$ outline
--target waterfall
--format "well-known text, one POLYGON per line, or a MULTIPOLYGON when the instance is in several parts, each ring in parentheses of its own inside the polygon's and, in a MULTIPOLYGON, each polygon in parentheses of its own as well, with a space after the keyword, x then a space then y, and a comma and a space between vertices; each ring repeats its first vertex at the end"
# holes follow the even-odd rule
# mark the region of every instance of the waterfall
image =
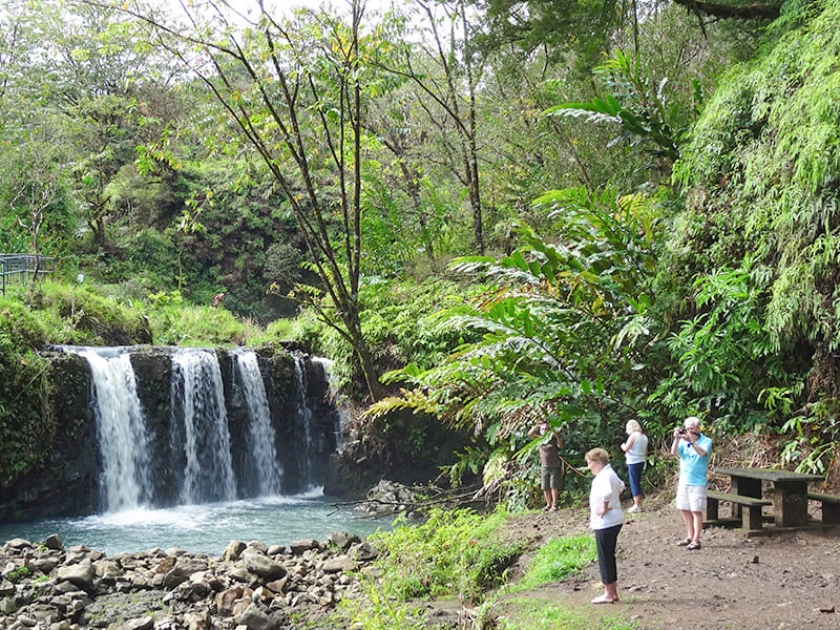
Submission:
POLYGON ((233 353, 240 391, 244 396, 249 418, 248 449, 251 456, 249 460, 259 495, 272 495, 279 494, 281 488, 282 470, 278 458, 276 445, 277 437, 272 421, 268 399, 256 355, 253 351, 238 350, 233 353))
POLYGON ((102 467, 102 485, 105 511, 117 512, 138 507, 150 498, 150 470, 149 441, 143 411, 137 393, 134 371, 128 354, 104 355, 92 349, 76 349, 77 353, 86 359, 91 369, 93 384, 94 411, 97 421, 102 467))
POLYGON ((210 350, 182 349, 173 354, 172 400, 181 403, 172 407, 180 407, 184 431, 183 450, 186 460, 181 497, 182 502, 189 504, 210 501, 232 500, 236 498, 236 486, 233 471, 222 376, 216 353, 210 350))
POLYGON ((341 404, 341 400, 332 386, 330 371, 332 364, 332 360, 322 357, 311 357, 312 366, 317 366, 321 373, 321 377, 328 387, 330 401, 332 401, 336 408, 337 416, 334 426, 334 441, 337 451, 341 449, 343 435, 349 413, 346 404, 341 404))
POLYGON ((314 448, 311 431, 313 416, 306 397, 307 389, 307 384, 304 360, 302 356, 294 354, 295 398, 294 430, 296 438, 295 450, 302 489, 310 489, 313 485, 313 454, 314 448))
POLYGON ((88 348, 61 346, 61 351, 75 354, 90 366, 90 381, 65 378, 65 382, 83 389, 68 392, 68 403, 93 397, 83 412, 92 429, 85 432, 81 452, 99 453, 87 457, 70 480, 79 485, 80 502, 111 513, 143 508, 157 508, 302 493, 324 484, 331 457, 341 440, 341 416, 328 389, 328 361, 300 354, 259 357, 254 351, 242 349, 220 350, 189 348, 88 348), (263 364, 270 370, 261 373, 263 364))

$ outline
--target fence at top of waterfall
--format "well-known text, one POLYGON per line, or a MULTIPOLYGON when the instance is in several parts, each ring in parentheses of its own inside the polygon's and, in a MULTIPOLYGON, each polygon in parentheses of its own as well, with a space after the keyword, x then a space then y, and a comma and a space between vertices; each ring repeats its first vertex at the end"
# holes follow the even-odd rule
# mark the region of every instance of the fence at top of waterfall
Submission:
POLYGON ((21 254, 0 254, 0 294, 5 295, 7 284, 15 283, 24 285, 28 279, 34 279, 43 278, 55 272, 55 258, 51 257, 21 254))

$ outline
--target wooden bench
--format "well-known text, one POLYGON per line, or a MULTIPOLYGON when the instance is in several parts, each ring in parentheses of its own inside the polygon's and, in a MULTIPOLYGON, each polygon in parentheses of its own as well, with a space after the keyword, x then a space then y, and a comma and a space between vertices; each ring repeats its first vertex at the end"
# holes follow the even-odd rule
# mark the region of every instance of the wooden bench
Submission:
MULTIPOLYGON (((772 501, 754 498, 741 495, 731 494, 711 490, 707 490, 707 520, 712 521, 720 521, 718 508, 720 502, 728 502, 735 506, 741 506, 741 522, 744 529, 755 531, 762 529, 762 507, 772 505, 772 501)), ((733 509, 733 514, 737 514, 737 510, 733 509)))
POLYGON ((825 524, 840 524, 840 496, 810 492, 809 491, 807 496, 809 500, 819 501, 821 503, 822 521, 825 524))

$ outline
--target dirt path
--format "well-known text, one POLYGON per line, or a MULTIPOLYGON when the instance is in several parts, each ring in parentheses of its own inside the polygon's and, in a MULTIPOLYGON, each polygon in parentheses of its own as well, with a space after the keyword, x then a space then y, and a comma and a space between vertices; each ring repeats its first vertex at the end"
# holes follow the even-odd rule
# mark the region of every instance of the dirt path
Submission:
MULTIPOLYGON (((597 565, 589 567, 583 576, 540 588, 535 597, 549 597, 557 603, 591 608, 594 614, 619 615, 634 622, 643 630, 712 629, 775 630, 840 629, 840 528, 818 531, 805 531, 747 538, 742 530, 711 528, 704 532, 702 550, 690 552, 675 545, 685 534, 680 515, 669 502, 670 497, 649 501, 645 512, 628 516, 618 542, 619 589, 621 602, 611 605, 592 606, 590 599, 602 593, 597 565)), ((540 540, 587 529, 588 517, 584 510, 567 510, 554 514, 527 515, 513 524, 509 535, 530 539, 536 547, 540 540)))

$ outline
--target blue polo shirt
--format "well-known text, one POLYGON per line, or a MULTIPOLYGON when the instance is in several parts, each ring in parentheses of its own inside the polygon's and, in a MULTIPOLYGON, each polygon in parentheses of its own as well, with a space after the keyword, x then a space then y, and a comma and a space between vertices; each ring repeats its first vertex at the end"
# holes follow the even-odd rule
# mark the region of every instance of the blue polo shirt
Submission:
POLYGON ((706 454, 702 458, 698 455, 693 445, 686 440, 680 439, 678 446, 678 454, 680 458, 680 483, 691 486, 703 486, 707 485, 707 473, 712 445, 712 439, 701 434, 697 441, 706 454))

